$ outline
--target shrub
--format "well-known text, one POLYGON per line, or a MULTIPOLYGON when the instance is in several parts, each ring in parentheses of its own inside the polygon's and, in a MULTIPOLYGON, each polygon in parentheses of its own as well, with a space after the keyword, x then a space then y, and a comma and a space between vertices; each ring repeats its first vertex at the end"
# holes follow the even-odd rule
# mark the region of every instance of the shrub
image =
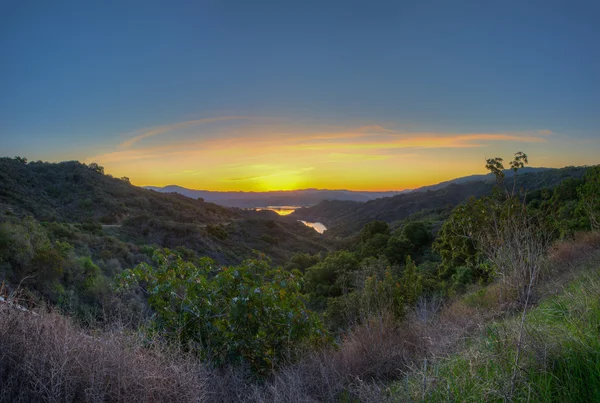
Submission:
POLYGON ((316 315, 306 309, 300 295, 300 272, 291 273, 280 269, 272 269, 265 260, 250 260, 237 267, 223 267, 213 277, 214 263, 208 258, 200 259, 197 265, 185 261, 178 255, 166 250, 154 252, 155 269, 144 263, 131 270, 125 271, 122 276, 123 284, 145 283, 149 304, 156 311, 155 327, 184 347, 193 349, 203 357, 217 365, 244 361, 259 373, 268 372, 284 359, 293 359, 298 348, 306 344, 318 344, 324 342, 326 338, 321 324, 316 315))

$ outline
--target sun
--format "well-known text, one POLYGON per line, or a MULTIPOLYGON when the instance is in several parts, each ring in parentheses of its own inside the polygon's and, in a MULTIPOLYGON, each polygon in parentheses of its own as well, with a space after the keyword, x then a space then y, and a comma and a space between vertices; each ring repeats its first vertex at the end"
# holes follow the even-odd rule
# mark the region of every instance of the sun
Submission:
POLYGON ((266 178, 262 179, 260 188, 264 191, 289 190, 293 190, 298 189, 298 185, 299 187, 303 181, 300 175, 290 175, 283 174, 281 175, 273 175, 266 178))

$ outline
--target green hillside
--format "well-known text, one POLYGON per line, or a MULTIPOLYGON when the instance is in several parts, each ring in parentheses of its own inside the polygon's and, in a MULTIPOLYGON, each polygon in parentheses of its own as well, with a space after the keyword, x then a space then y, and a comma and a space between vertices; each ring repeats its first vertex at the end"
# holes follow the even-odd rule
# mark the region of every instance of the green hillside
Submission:
POLYGON ((0 207, 18 217, 30 215, 41 222, 85 225, 90 228, 95 228, 95 234, 115 235, 119 240, 139 245, 160 245, 166 247, 187 247, 197 255, 212 257, 222 263, 237 263, 256 254, 254 250, 265 253, 282 263, 295 252, 317 252, 325 249, 320 236, 312 230, 293 220, 285 219, 272 212, 258 212, 227 208, 173 193, 164 194, 132 186, 126 178, 114 178, 103 173, 101 167, 94 168, 75 161, 59 163, 30 162, 26 164, 17 159, 1 158, 0 163, 0 207))
MULTIPOLYGON (((291 216, 298 219, 316 222, 321 222, 328 227, 327 235, 347 236, 357 232, 367 223, 374 220, 382 220, 391 223, 404 219, 416 213, 430 213, 434 216, 446 217, 451 209, 471 196, 478 197, 492 193, 494 186, 494 179, 482 181, 478 180, 462 183, 450 183, 439 189, 414 192, 363 202, 337 201, 324 201, 314 206, 296 210, 291 216)), ((567 167, 560 169, 545 169, 540 172, 530 172, 517 175, 516 182, 517 189, 526 189, 529 193, 546 188, 554 188, 566 179, 579 179, 583 177, 586 171, 587 167, 567 167)), ((513 184, 513 177, 506 177, 506 187, 511 188, 513 184)))

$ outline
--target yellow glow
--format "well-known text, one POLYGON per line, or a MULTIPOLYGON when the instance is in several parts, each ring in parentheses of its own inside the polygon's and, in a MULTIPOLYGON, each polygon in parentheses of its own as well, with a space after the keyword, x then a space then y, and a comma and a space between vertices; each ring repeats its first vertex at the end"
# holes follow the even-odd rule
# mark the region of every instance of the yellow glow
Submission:
POLYGON ((255 210, 266 210, 273 211, 282 216, 284 216, 288 215, 292 213, 297 209, 300 207, 294 206, 267 206, 269 207, 262 208, 258 208, 255 210))
MULTIPOLYGON (((376 124, 354 128, 340 127, 310 127, 269 122, 247 123, 246 118, 233 116, 192 121, 142 130, 132 134, 132 137, 115 145, 115 151, 87 158, 87 162, 97 162, 105 167, 106 172, 118 177, 127 175, 133 184, 161 186, 175 184, 194 189, 230 191, 263 191, 311 188, 377 191, 413 188, 476 173, 483 173, 484 158, 496 156, 508 157, 518 150, 528 152, 533 144, 537 150, 549 150, 548 145, 554 134, 548 130, 495 133, 455 133, 409 132, 388 129, 376 124), (233 124, 238 126, 214 131, 201 129, 206 124, 233 124)), ((536 154, 528 153, 535 159, 536 154)))

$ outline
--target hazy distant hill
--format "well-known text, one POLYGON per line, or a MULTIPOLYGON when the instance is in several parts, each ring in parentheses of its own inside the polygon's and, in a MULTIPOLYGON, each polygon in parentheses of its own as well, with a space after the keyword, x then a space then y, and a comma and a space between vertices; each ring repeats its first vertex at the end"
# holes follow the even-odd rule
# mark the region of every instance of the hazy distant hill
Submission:
MULTIPOLYGON (((144 188, 163 193, 178 193, 185 196, 196 199, 200 198, 207 202, 211 202, 230 207, 249 208, 269 206, 299 206, 308 207, 325 200, 331 200, 366 202, 384 197, 390 197, 411 192, 421 192, 429 190, 437 190, 452 184, 458 184, 476 181, 494 181, 493 174, 473 175, 454 179, 437 184, 418 188, 410 190, 377 192, 341 190, 313 189, 307 189, 287 191, 253 192, 225 192, 201 190, 195 190, 175 185, 160 187, 147 186, 144 188)), ((522 170, 522 173, 542 172, 550 168, 533 168, 527 167, 522 170)), ((506 178, 512 177, 513 171, 506 171, 506 178)))
MULTIPOLYGON (((382 220, 390 223, 404 219, 417 212, 442 209, 449 212, 451 208, 462 202, 471 196, 482 196, 491 192, 495 181, 485 174, 482 181, 480 176, 467 177, 437 185, 416 190, 405 194, 363 202, 341 201, 324 201, 314 206, 297 210, 289 217, 309 221, 320 221, 328 228, 327 235, 347 236, 360 230, 364 224, 374 220, 382 220)), ((587 167, 568 167, 560 169, 530 169, 517 176, 517 188, 524 188, 533 191, 538 189, 554 187, 567 178, 582 178, 587 167)), ((512 187, 512 171, 507 173, 505 187, 512 187)))
POLYGON ((248 208, 270 206, 279 206, 283 205, 296 206, 310 206, 324 200, 341 200, 366 201, 378 198, 392 196, 407 192, 407 191, 371 192, 341 190, 331 190, 309 189, 286 191, 254 192, 225 192, 189 189, 175 185, 170 185, 163 187, 156 187, 148 186, 144 188, 163 193, 175 192, 195 199, 200 198, 208 202, 211 202, 230 207, 248 208))
MULTIPOLYGON (((413 190, 419 192, 431 190, 438 190, 447 186, 451 184, 459 184, 477 181, 492 182, 492 184, 495 180, 495 176, 490 173, 486 174, 479 174, 462 177, 442 182, 432 185, 420 187, 413 190)), ((544 172, 545 171, 552 170, 552 168, 538 167, 525 167, 519 170, 519 175, 530 173, 544 172)), ((505 170, 504 172, 506 181, 514 176, 514 171, 510 170, 505 170)))

